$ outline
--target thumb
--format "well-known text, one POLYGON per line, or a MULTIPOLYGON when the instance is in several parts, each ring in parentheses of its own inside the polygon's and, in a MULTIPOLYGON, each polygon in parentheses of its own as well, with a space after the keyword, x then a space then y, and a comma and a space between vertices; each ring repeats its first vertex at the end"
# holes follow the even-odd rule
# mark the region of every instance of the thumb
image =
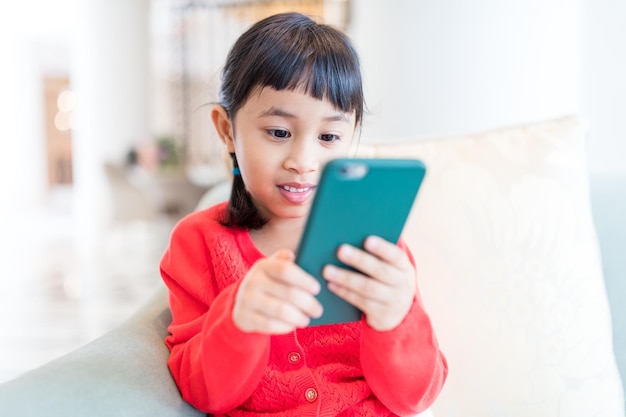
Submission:
POLYGON ((288 249, 279 249, 271 255, 271 258, 278 260, 290 261, 294 261, 295 259, 295 253, 292 251, 288 249))

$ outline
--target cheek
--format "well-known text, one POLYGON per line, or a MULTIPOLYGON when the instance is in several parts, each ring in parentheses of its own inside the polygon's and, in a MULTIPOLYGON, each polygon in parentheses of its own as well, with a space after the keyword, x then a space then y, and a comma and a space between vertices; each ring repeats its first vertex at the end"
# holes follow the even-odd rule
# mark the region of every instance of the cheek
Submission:
POLYGON ((350 157, 352 149, 351 145, 351 141, 344 141, 339 145, 329 149, 321 155, 321 162, 325 163, 332 159, 350 157))
POLYGON ((250 151, 248 150, 238 161, 243 177, 247 189, 252 188, 257 188, 267 182, 272 173, 272 165, 270 160, 262 152, 250 151))
POLYGON ((237 149, 237 157, 241 168, 246 170, 250 174, 254 172, 261 172, 267 169, 266 167, 270 162, 269 156, 258 147, 250 148, 252 147, 248 147, 244 150, 237 149))

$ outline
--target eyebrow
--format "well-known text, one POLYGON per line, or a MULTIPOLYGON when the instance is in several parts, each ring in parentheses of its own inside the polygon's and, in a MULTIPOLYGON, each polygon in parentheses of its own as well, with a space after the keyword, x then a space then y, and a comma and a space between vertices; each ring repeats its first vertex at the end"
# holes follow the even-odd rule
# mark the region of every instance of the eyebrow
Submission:
MULTIPOLYGON (((272 106, 267 110, 264 111, 259 114, 259 118, 275 116, 283 117, 293 119, 297 118, 296 115, 285 110, 277 107, 272 106)), ((350 121, 346 114, 339 112, 323 118, 324 121, 338 121, 343 122, 350 123, 350 121)))

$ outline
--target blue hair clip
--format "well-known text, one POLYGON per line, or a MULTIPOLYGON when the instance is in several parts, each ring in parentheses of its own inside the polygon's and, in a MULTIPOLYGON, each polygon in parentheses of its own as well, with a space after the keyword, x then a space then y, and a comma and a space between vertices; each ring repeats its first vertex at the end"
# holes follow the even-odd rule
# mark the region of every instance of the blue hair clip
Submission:
POLYGON ((232 174, 235 175, 240 175, 240 169, 238 167, 234 167, 232 171, 232 174))

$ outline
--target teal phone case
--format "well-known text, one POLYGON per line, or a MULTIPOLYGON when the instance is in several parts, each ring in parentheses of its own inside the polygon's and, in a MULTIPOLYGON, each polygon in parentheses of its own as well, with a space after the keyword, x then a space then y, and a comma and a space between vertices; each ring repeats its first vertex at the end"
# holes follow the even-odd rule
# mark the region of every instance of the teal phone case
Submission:
POLYGON ((324 266, 330 264, 348 268, 336 258, 336 251, 341 244, 346 243, 362 248, 366 236, 376 235, 394 243, 398 241, 426 172, 426 167, 421 161, 412 159, 336 159, 331 161, 324 167, 301 240, 297 249, 296 262, 300 267, 320 281, 322 289, 318 297, 324 308, 324 313, 320 318, 311 320, 311 325, 331 324, 356 321, 361 319, 361 312, 355 307, 337 296, 327 289, 327 284, 321 273, 324 266))

